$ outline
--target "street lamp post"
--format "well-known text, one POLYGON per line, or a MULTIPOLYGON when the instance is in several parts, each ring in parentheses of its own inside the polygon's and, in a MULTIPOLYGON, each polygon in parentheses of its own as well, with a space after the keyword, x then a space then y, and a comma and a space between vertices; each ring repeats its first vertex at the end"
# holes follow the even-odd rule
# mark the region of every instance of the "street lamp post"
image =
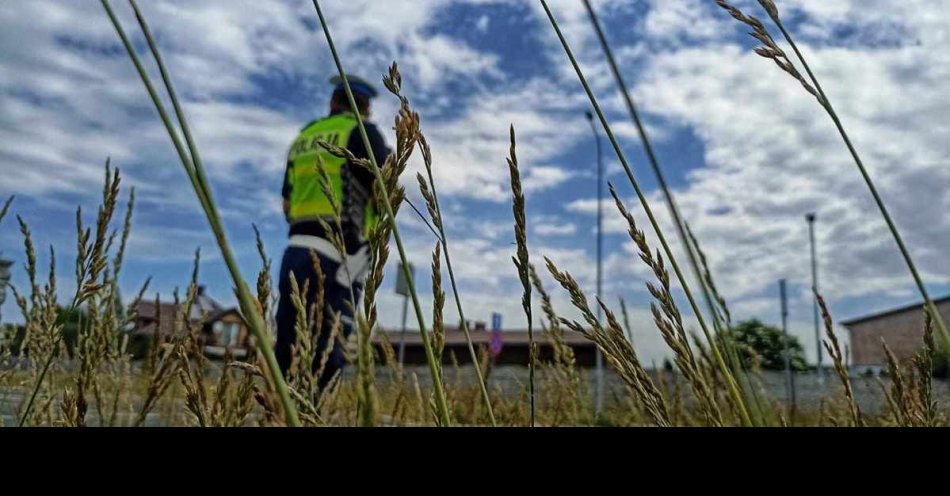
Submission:
MULTIPOLYGON (((397 272, 396 289, 396 293, 404 298, 402 314, 402 323, 400 337, 400 343, 398 357, 398 362, 400 366, 404 366, 406 340, 408 303, 410 296, 409 286, 401 264, 400 265, 397 272)), ((414 279, 414 266, 409 263, 408 270, 410 277, 414 279)))
POLYGON ((815 213, 810 213, 806 215, 806 219, 809 225, 809 230, 811 257, 812 286, 814 329, 817 353, 817 364, 816 369, 819 382, 822 382, 824 378, 822 360, 823 362, 822 344, 820 332, 820 318, 817 297, 819 289, 815 233, 815 224, 817 217, 815 213))
MULTIPOLYGON (((599 134, 595 125, 592 112, 587 111, 586 116, 590 124, 595 139, 597 164, 597 270, 596 278, 597 290, 597 298, 603 300, 603 273, 602 269, 603 251, 603 177, 604 173, 602 148, 599 134)), ((596 357, 596 393, 595 400, 596 410, 598 414, 603 410, 604 382, 603 357, 599 348, 595 347, 596 357)), ((597 316, 599 322, 602 318, 602 309, 598 303, 597 308, 597 316)))
POLYGON ((787 294, 787 281, 783 279, 779 281, 780 289, 781 311, 781 316, 783 340, 783 347, 784 363, 786 379, 786 401, 788 405, 789 413, 789 421, 794 422, 796 407, 796 396, 794 378, 791 365, 790 346, 790 341, 788 333, 788 315, 789 317, 787 294))
MULTIPOLYGON (((2 311, 2 306, 5 302, 6 298, 6 289, 11 277, 10 267, 14 264, 11 261, 0 259, 0 311, 2 311)), ((0 316, 0 323, 2 323, 2 316, 0 316)))

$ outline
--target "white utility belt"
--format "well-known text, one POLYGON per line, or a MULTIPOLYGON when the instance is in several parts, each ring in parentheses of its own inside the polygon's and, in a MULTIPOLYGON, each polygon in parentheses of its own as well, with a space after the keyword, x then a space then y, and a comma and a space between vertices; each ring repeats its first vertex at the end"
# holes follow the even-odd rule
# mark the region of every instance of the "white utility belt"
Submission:
POLYGON ((343 263, 338 249, 327 239, 315 236, 303 235, 292 235, 289 240, 289 246, 299 248, 312 249, 322 256, 330 259, 337 263, 343 263))
POLYGON ((338 250, 329 240, 317 236, 301 235, 292 235, 289 240, 288 246, 313 250, 321 256, 341 265, 334 277, 338 283, 345 287, 349 287, 353 281, 361 281, 366 275, 369 268, 370 259, 368 246, 364 246, 356 254, 348 254, 345 265, 338 250))

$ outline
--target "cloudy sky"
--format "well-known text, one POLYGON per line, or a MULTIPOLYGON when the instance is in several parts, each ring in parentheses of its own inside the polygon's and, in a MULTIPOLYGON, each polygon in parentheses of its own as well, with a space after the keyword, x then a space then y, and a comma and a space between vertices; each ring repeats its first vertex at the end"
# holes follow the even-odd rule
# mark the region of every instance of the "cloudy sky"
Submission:
MULTIPOLYGON (((770 62, 757 57, 746 31, 710 0, 602 0, 595 1, 684 213, 708 254, 718 283, 737 317, 778 322, 778 279, 790 280, 792 329, 813 354, 806 212, 817 211, 822 289, 840 319, 913 302, 918 298, 901 258, 833 125, 808 94, 770 62)), ((591 293, 595 285, 596 179, 592 131, 583 114, 590 106, 537 2, 526 0, 327 0, 323 4, 349 71, 377 80, 393 60, 400 62, 406 92, 419 110, 435 156, 436 179, 444 200, 452 251, 469 317, 480 321, 502 312, 506 328, 523 326, 518 284, 510 256, 514 253, 506 162, 508 124, 516 126, 529 210, 529 241, 536 264, 546 255, 573 273, 591 293)), ((157 116, 98 1, 88 0, 0 1, 0 196, 17 195, 14 211, 31 224, 39 245, 56 245, 66 275, 74 244, 73 214, 77 205, 94 212, 108 155, 140 197, 123 288, 131 293, 150 275, 162 295, 187 284, 193 250, 203 247, 202 281, 219 300, 232 301, 228 279, 197 203, 157 116)), ((271 257, 279 259, 287 238, 278 200, 286 150, 301 125, 324 114, 334 69, 311 3, 303 0, 156 0, 140 2, 175 77, 245 275, 258 271, 251 224, 260 225, 271 257)), ((950 197, 947 81, 950 76, 950 0, 785 0, 778 2, 863 155, 934 294, 949 293, 950 197)), ((674 239, 654 180, 579 0, 551 1, 634 169, 674 239)), ((614 305, 623 296, 633 308, 635 334, 648 360, 665 354, 648 312, 647 275, 612 204, 606 206, 605 298, 614 305)), ((400 220, 415 264, 426 268, 434 239, 408 208, 400 220)), ((606 154, 608 174, 641 222, 645 220, 614 154, 606 154)), ((0 228, 0 251, 21 261, 22 240, 9 217, 0 228)), ((399 327, 401 305, 389 282, 381 299, 383 325, 399 327)), ((396 104, 386 95, 376 103, 375 120, 389 129, 396 104)), ((126 3, 114 3, 140 49, 145 48, 126 3)), ((566 298, 546 278, 561 313, 573 315, 566 298)), ((736 1, 735 5, 761 17, 755 1, 736 1)), ((405 177, 415 199, 413 172, 405 177)), ((9 302, 4 317, 18 319, 9 302)), ((446 319, 457 320, 450 300, 446 319)), ((13 283, 25 284, 20 267, 13 283)))

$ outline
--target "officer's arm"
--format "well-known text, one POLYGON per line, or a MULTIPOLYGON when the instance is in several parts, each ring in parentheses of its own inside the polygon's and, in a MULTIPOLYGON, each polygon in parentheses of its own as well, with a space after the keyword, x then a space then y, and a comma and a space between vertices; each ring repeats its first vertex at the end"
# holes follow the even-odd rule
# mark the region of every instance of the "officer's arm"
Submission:
MULTIPOLYGON (((391 152, 377 126, 367 122, 366 127, 367 135, 375 157, 379 166, 383 167, 386 159, 391 152)), ((359 132, 354 131, 349 139, 348 148, 355 157, 363 159, 368 159, 369 155, 359 132)), ((372 172, 362 167, 356 167, 354 173, 363 186, 368 189, 371 188, 374 181, 374 176, 372 172)))
MULTIPOLYGON (((385 139, 377 126, 367 122, 365 126, 371 148, 378 164, 381 168, 391 151, 387 145, 385 139)), ((352 133, 348 144, 348 148, 357 158, 368 159, 369 155, 359 132, 352 133)))
POLYGON ((390 155, 391 151, 387 145, 383 136, 376 125, 370 125, 367 129, 367 134, 374 154, 380 167, 383 167, 386 161, 386 158, 390 155))
POLYGON ((283 206, 283 211, 285 215, 285 218, 289 219, 290 207, 290 196, 292 189, 290 182, 290 172, 292 165, 290 162, 288 162, 285 174, 282 188, 283 206))

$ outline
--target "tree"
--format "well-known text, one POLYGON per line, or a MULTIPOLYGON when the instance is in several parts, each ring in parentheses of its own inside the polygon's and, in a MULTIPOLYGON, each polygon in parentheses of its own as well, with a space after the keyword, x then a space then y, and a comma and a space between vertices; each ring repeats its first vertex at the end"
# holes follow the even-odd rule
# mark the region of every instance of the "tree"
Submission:
POLYGON ((740 322, 732 330, 736 345, 737 352, 744 366, 749 367, 755 364, 765 370, 785 370, 785 363, 786 341, 788 350, 791 370, 804 371, 808 369, 804 356, 804 350, 798 339, 792 336, 785 336, 781 330, 773 326, 767 325, 756 319, 740 322))
MULTIPOLYGON (((88 325, 85 309, 69 309, 58 306, 58 324, 62 325, 62 342, 65 346, 68 354, 74 356, 81 326, 88 325)), ((28 354, 29 350, 22 350, 24 340, 26 335, 26 328, 22 326, 8 326, 4 330, 7 334, 1 337, 6 341, 5 346, 15 355, 21 355, 28 354)))
POLYGON ((935 351, 934 352, 933 363, 932 368, 934 377, 942 379, 950 378, 950 347, 938 343, 935 351))

